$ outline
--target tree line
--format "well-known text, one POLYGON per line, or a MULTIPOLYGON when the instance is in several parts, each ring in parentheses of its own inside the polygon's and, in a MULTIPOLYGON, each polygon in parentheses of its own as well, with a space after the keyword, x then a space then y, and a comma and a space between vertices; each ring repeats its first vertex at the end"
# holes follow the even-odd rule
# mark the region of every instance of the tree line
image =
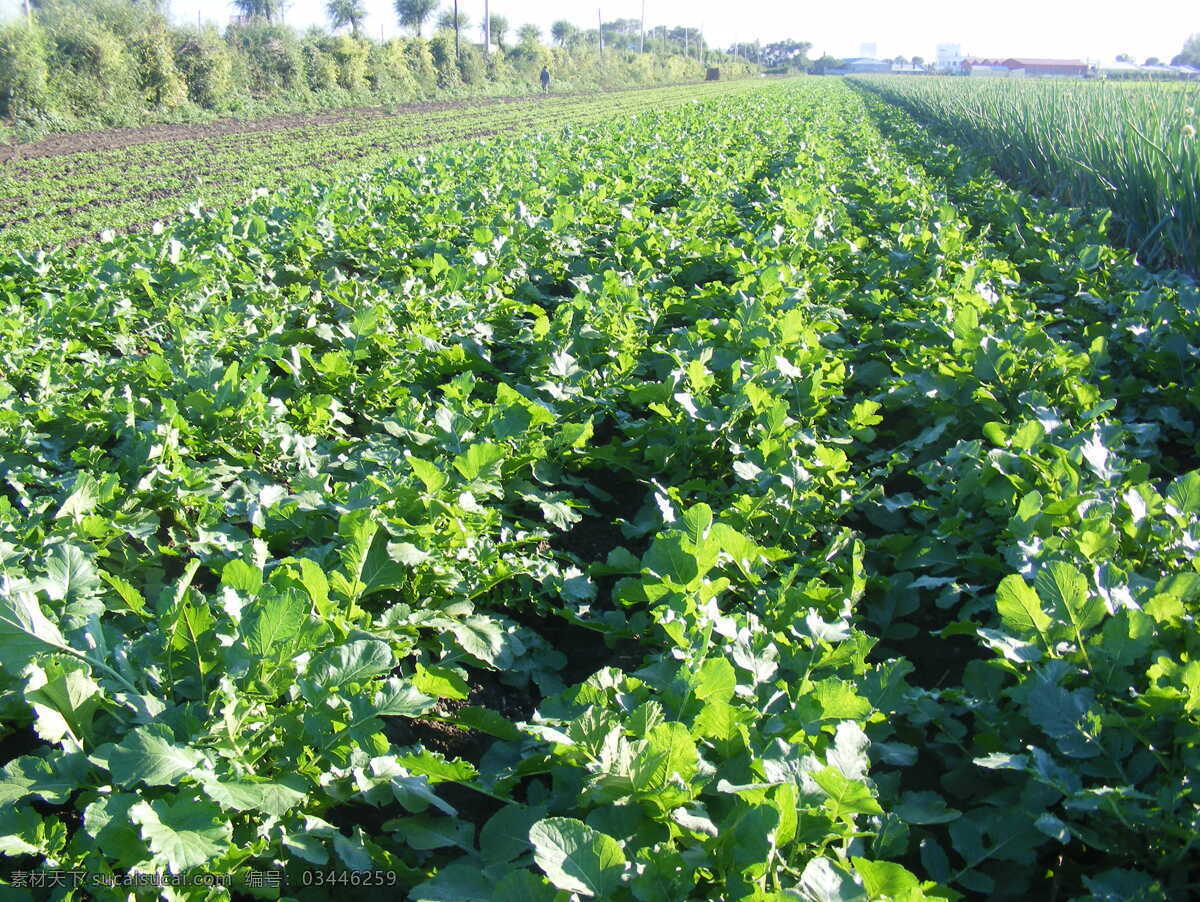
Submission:
POLYGON ((465 9, 440 9, 438 0, 394 0, 397 22, 412 34, 381 41, 368 36, 363 0, 327 0, 328 28, 293 29, 285 23, 282 0, 235 0, 236 15, 228 26, 171 24, 164 0, 30 0, 30 16, 0 26, 0 136, 32 137, 50 131, 140 124, 145 121, 184 120, 215 115, 260 115, 275 112, 489 94, 532 92, 541 66, 550 66, 560 90, 585 90, 701 80, 706 62, 722 66, 726 78, 749 74, 757 67, 707 46, 696 29, 664 28, 633 42, 628 19, 587 30, 562 19, 551 27, 548 42, 535 24, 513 28, 501 13, 489 17, 491 45, 486 47, 465 9))

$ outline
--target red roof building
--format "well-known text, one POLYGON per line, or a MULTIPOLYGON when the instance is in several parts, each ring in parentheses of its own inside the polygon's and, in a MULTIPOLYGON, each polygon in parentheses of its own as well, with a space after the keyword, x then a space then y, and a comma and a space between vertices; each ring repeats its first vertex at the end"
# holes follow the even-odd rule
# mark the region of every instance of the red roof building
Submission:
POLYGON ((963 71, 969 73, 973 68, 980 67, 991 69, 1005 69, 1014 74, 1020 72, 1029 77, 1055 76, 1062 77, 1085 77, 1088 73, 1088 66, 1084 61, 1064 59, 1017 58, 1008 58, 1004 59, 967 59, 962 62, 963 71))

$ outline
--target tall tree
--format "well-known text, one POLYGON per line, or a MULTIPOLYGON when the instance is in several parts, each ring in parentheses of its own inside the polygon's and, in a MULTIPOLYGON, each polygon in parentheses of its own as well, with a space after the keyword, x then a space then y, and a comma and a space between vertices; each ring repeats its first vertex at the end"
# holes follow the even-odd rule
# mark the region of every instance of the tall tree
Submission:
POLYGON ((334 30, 350 25, 352 33, 355 38, 360 37, 362 26, 366 18, 366 10, 363 0, 327 0, 326 11, 334 30))
POLYGON ((808 68, 809 64, 807 53, 813 47, 810 42, 787 39, 769 44, 762 48, 762 62, 770 68, 788 66, 803 69, 808 68))
POLYGON ((277 20, 281 19, 286 6, 285 0, 233 0, 233 5, 244 18, 251 19, 264 19, 269 23, 273 23, 277 20))
POLYGON ((541 29, 534 25, 530 24, 525 24, 520 27, 517 33, 519 43, 526 45, 531 45, 539 42, 542 34, 541 29))
POLYGON ((505 38, 509 29, 509 23, 506 17, 493 13, 490 17, 490 28, 492 40, 496 46, 503 50, 505 46, 505 38))
POLYGON ((577 28, 570 22, 566 20, 559 20, 554 22, 551 28, 551 34, 552 38, 559 46, 564 47, 570 42, 577 32, 577 28))
POLYGON ((1187 65, 1196 67, 1200 67, 1200 32, 1190 36, 1186 41, 1182 49, 1181 53, 1172 59, 1172 65, 1187 65))
POLYGON ((438 7, 438 0, 395 0, 394 7, 401 25, 413 29, 419 39, 424 24, 438 7))
POLYGON ((470 17, 465 13, 460 11, 457 15, 457 22, 453 11, 447 10, 440 15, 437 21, 437 25, 438 29, 451 31, 456 30, 456 23, 459 30, 467 30, 470 26, 470 17))

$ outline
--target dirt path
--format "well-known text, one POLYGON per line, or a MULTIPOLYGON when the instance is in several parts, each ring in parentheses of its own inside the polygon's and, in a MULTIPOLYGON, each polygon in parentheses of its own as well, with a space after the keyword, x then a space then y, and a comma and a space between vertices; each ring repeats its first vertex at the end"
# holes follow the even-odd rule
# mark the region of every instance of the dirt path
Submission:
POLYGON ((21 144, 0 144, 0 163, 117 149, 153 142, 209 139, 238 134, 247 134, 386 118, 399 115, 511 103, 527 102, 530 97, 482 97, 460 100, 390 105, 385 107, 360 107, 275 116, 253 120, 227 118, 199 124, 157 124, 135 127, 56 134, 37 141, 21 144))

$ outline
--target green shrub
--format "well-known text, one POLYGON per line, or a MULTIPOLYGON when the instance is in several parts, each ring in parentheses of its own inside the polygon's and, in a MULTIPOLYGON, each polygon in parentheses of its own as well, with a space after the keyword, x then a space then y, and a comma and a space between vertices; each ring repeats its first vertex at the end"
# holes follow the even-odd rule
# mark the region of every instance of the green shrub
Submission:
POLYGON ((206 29, 176 32, 174 57, 176 66, 184 80, 188 97, 194 103, 206 109, 222 109, 227 106, 234 92, 233 63, 229 47, 221 40, 215 29, 210 27, 206 29))
POLYGON ((20 24, 0 26, 0 117, 26 118, 46 108, 50 98, 47 89, 47 52, 45 36, 41 29, 20 24))
POLYGON ((344 34, 324 38, 320 43, 321 48, 333 59, 336 69, 336 84, 345 90, 355 92, 365 90, 367 83, 368 57, 368 43, 344 34))
POLYGON ((169 108, 179 106, 187 100, 188 94, 186 83, 175 65, 173 41, 166 28, 159 26, 135 35, 129 43, 136 68, 135 76, 143 97, 149 103, 155 106, 169 108))
POLYGON ((394 39, 381 44, 372 42, 369 46, 367 65, 367 77, 369 89, 381 97, 392 99, 411 99, 421 95, 421 90, 410 66, 407 45, 403 40, 394 39))
POLYGON ((295 32, 283 26, 255 23, 247 25, 230 26, 226 35, 226 40, 237 56, 243 75, 242 80, 252 95, 264 98, 282 94, 291 95, 307 93, 308 87, 305 55, 295 32))
POLYGON ((336 89, 338 82, 338 72, 337 65, 331 54, 327 53, 319 40, 306 40, 302 46, 305 78, 308 86, 313 92, 321 92, 336 89))
POLYGON ((458 63, 458 71, 463 84, 481 84, 487 80, 487 65, 481 50, 470 44, 462 44, 458 63))
POLYGON ((431 93, 437 78, 437 74, 430 41, 417 38, 404 41, 404 50, 409 69, 421 92, 425 94, 431 93))
POLYGON ((457 66, 453 34, 444 32, 436 35, 429 41, 429 48, 434 67, 437 87, 443 90, 451 90, 462 85, 461 77, 457 66))
POLYGON ((97 121, 107 124, 131 124, 137 121, 145 105, 137 85, 136 66, 124 41, 98 21, 80 18, 56 22, 48 32, 50 53, 48 89, 60 104, 86 121, 97 121))

